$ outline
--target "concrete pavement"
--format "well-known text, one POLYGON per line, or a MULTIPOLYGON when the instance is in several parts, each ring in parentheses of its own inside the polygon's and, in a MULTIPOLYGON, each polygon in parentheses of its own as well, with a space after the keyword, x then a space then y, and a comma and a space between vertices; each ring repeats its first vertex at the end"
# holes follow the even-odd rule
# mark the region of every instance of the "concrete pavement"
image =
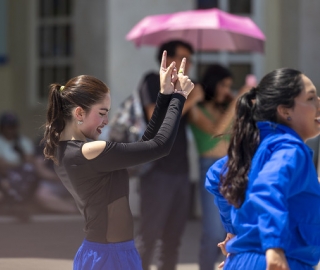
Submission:
MULTIPOLYGON (((0 216, 0 270, 68 270, 72 269, 73 258, 84 237, 82 230, 82 218, 78 215, 54 215, 34 215, 29 222, 25 223, 19 222, 16 218, 0 216)), ((199 268, 197 264, 199 248, 200 230, 200 220, 189 220, 182 241, 182 245, 180 250, 179 263, 177 270, 198 270, 199 268)), ((135 222, 135 228, 138 229, 138 219, 135 222)), ((151 270, 157 269, 154 265, 151 270)))
MULTIPOLYGON (((78 215, 34 215, 29 222, 25 223, 18 222, 17 219, 10 217, 0 217, 0 270, 57 270, 72 269, 72 260, 78 248, 82 241, 84 235, 82 231, 82 218, 78 215)), ((182 246, 180 250, 180 254, 178 270, 198 270, 197 262, 200 232, 200 222, 197 220, 193 221, 189 221, 186 228, 182 242, 182 246)), ((135 228, 138 228, 138 220, 136 220, 135 228)), ((152 270, 156 269, 155 265, 152 270)))

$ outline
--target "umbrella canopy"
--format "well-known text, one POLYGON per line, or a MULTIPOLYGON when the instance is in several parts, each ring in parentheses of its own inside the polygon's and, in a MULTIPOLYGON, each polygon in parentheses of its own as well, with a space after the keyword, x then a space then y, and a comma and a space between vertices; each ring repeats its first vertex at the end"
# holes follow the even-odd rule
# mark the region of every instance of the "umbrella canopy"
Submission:
POLYGON ((264 52, 264 46, 265 36, 259 28, 250 18, 246 17, 238 16, 214 8, 203 10, 193 10, 168 14, 149 16, 143 19, 127 34, 126 39, 132 41, 137 46, 145 45, 158 46, 167 41, 179 39, 190 43, 198 51, 211 51, 222 50, 236 52, 240 52, 244 51, 251 52, 264 52))

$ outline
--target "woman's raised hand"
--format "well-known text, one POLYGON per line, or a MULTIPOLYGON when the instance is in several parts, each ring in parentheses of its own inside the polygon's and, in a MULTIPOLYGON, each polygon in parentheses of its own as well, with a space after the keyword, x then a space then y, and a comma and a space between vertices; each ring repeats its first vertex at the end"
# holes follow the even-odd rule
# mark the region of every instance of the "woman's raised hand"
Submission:
MULTIPOLYGON (((183 58, 182 62, 181 63, 175 84, 175 92, 181 94, 187 98, 189 94, 190 94, 194 87, 194 85, 187 75, 186 77, 184 74, 184 73, 186 62, 186 58, 183 58)), ((174 78, 174 77, 175 76, 171 77, 174 78)))
POLYGON ((168 52, 164 51, 162 57, 159 74, 160 74, 160 92, 163 94, 168 94, 177 93, 182 94, 186 99, 194 87, 194 85, 187 75, 185 77, 184 73, 186 62, 186 58, 183 58, 179 69, 179 73, 177 73, 176 64, 175 62, 172 62, 167 68, 166 63, 167 53, 168 52))
POLYGON ((175 84, 175 78, 177 75, 175 74, 177 74, 175 66, 175 64, 177 63, 173 62, 167 68, 166 63, 167 53, 168 52, 164 51, 162 57, 159 74, 160 74, 160 91, 163 95, 164 94, 168 95, 173 93, 175 88, 174 86, 175 84))

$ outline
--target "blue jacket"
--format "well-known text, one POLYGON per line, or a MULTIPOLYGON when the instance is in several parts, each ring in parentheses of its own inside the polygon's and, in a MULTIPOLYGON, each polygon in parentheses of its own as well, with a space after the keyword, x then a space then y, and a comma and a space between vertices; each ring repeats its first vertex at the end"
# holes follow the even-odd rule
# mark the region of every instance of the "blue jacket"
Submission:
POLYGON ((249 180, 243 205, 238 210, 229 204, 219 192, 219 186, 220 173, 227 160, 227 156, 219 160, 207 171, 206 186, 207 190, 215 195, 215 202, 220 211, 220 215, 226 231, 236 235, 227 245, 228 253, 253 252, 263 253, 270 248, 282 248, 285 252, 287 258, 295 259, 310 265, 316 265, 320 258, 320 186, 312 159, 312 150, 306 145, 295 131, 286 126, 269 122, 258 122, 258 127, 260 131, 260 144, 252 160, 251 168, 248 176, 249 180))

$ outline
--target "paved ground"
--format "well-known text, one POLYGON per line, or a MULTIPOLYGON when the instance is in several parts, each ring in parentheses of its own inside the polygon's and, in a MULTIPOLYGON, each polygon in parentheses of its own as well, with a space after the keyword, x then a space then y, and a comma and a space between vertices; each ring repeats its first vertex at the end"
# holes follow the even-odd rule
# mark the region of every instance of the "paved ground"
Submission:
MULTIPOLYGON (((82 218, 78 215, 54 215, 34 215, 29 222, 23 223, 14 218, 10 217, 0 216, 0 270, 65 270, 72 269, 72 260, 83 238, 82 227, 82 218)), ((198 270, 197 260, 199 247, 200 229, 200 224, 199 220, 189 220, 187 227, 183 237, 179 261, 178 270, 198 270)), ((138 228, 138 220, 136 220, 135 228, 138 228)), ((151 270, 157 270, 154 265, 151 270)))
MULTIPOLYGON (((54 215, 38 215, 33 217, 28 223, 22 223, 13 218, 4 217, 0 217, 0 270, 57 270, 72 269, 72 263, 73 257, 83 238, 81 217, 77 215, 72 216, 54 215)), ((178 270, 198 270, 197 261, 200 232, 200 222, 196 220, 194 221, 189 221, 184 235, 181 250, 178 270)), ((139 221, 136 220, 136 229, 139 221)))

